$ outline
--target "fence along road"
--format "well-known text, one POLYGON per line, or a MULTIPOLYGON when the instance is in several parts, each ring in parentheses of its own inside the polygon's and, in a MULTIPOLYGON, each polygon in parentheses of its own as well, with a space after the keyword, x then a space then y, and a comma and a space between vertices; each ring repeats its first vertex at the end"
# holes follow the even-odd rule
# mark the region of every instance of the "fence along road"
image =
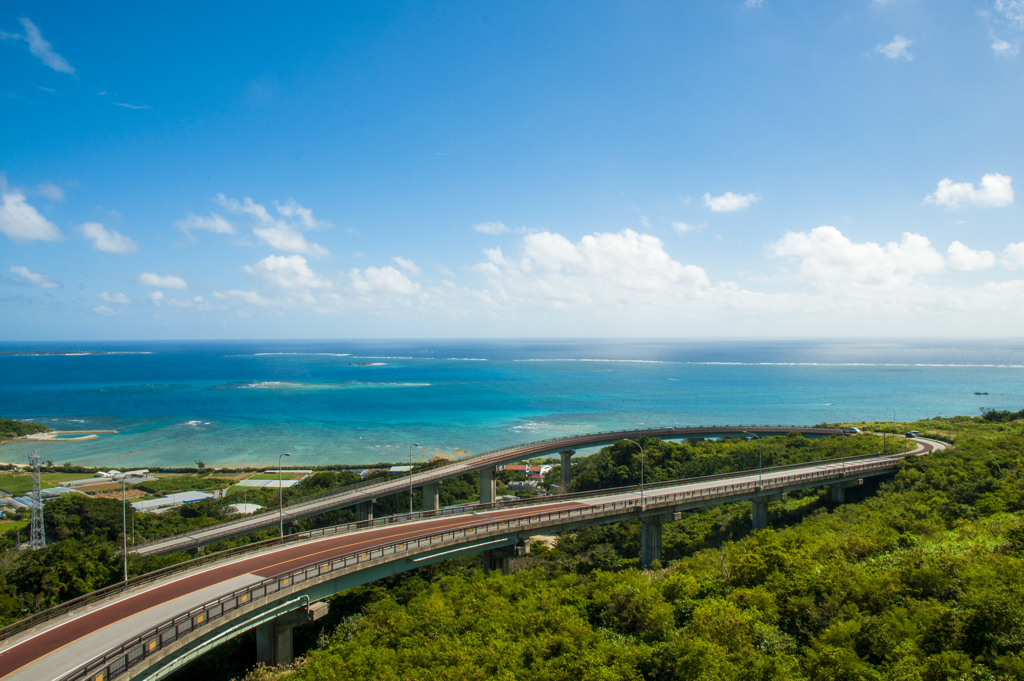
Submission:
POLYGON ((775 468, 704 479, 668 482, 647 489, 642 503, 638 489, 630 488, 576 495, 570 501, 560 497, 543 504, 523 505, 337 533, 330 528, 273 541, 197 561, 197 569, 173 572, 157 580, 137 580, 103 600, 61 612, 51 620, 42 613, 31 619, 40 623, 28 628, 13 626, 0 631, 0 678, 9 681, 139 678, 188 653, 237 622, 305 598, 307 602, 384 576, 452 557, 512 545, 532 535, 639 517, 646 521, 705 506, 748 499, 755 501, 790 490, 825 485, 839 486, 872 475, 891 473, 909 454, 924 454, 946 446, 936 441, 917 439, 918 449, 908 454, 866 456, 775 468))
MULTIPOLYGON (((484 452, 414 473, 411 477, 412 487, 418 487, 467 473, 521 460, 576 449, 610 445, 624 438, 656 437, 670 440, 697 437, 738 437, 749 431, 760 436, 779 435, 796 432, 813 437, 824 437, 843 434, 841 429, 776 426, 709 426, 705 427, 665 427, 595 433, 543 440, 484 452)), ((369 481, 294 500, 285 506, 283 516, 285 523, 370 501, 410 489, 410 475, 380 481, 369 481)), ((279 514, 268 512, 136 546, 133 550, 143 556, 168 554, 195 548, 218 541, 276 526, 279 522, 279 514)))

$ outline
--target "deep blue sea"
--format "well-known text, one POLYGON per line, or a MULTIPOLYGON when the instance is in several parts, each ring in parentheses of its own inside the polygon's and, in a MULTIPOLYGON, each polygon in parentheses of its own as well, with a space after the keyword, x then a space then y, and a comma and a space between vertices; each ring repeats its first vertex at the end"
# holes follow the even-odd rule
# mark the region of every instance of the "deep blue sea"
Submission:
POLYGON ((197 458, 211 465, 275 465, 281 452, 291 452, 290 466, 406 461, 411 442, 415 459, 481 451, 515 443, 612 428, 669 425, 732 424, 811 425, 821 422, 892 419, 908 420, 939 415, 978 415, 980 408, 1024 409, 1024 342, 1010 341, 698 341, 384 341, 0 343, 0 351, 57 352, 96 351, 133 354, 0 354, 0 417, 37 420, 57 429, 115 429, 119 433, 76 443, 11 443, 0 447, 0 461, 23 462, 34 448, 46 459, 118 467, 191 466, 197 458))

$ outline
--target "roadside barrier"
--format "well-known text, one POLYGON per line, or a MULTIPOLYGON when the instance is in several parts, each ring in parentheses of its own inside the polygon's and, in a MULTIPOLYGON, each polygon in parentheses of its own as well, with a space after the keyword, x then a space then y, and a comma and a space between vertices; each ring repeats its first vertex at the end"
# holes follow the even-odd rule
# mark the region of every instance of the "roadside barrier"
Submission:
MULTIPOLYGON (((670 436, 672 439, 709 436, 726 433, 737 434, 746 431, 758 434, 772 434, 779 435, 794 432, 810 435, 840 435, 842 429, 787 426, 726 426, 671 427, 603 432, 558 437, 490 450, 452 461, 438 462, 409 476, 404 475, 358 482, 342 487, 288 500, 284 505, 284 517, 289 521, 335 509, 330 500, 360 492, 367 492, 364 496, 368 499, 402 492, 404 487, 411 482, 414 487, 475 470, 493 460, 496 464, 506 461, 511 453, 520 458, 551 451, 553 445, 570 448, 625 438, 670 436), (451 471, 449 475, 437 476, 438 470, 451 471)), ((252 517, 224 523, 218 531, 194 530, 165 537, 139 545, 138 550, 156 546, 167 547, 167 551, 176 549, 178 545, 191 546, 197 541, 196 535, 202 533, 202 543, 210 543, 267 527, 273 524, 269 519, 273 510, 269 509, 260 516, 267 519, 265 523, 254 522, 252 517)))
MULTIPOLYGON (((840 467, 834 466, 836 459, 814 465, 833 464, 817 470, 791 475, 771 475, 759 486, 755 480, 645 497, 642 507, 639 498, 547 512, 520 518, 501 520, 456 530, 435 532, 425 529, 423 536, 379 547, 319 560, 286 573, 234 591, 162 622, 118 645, 62 677, 59 681, 108 681, 121 676, 147 658, 176 643, 180 638, 205 631, 212 631, 222 618, 241 607, 249 607, 261 601, 268 602, 276 593, 303 583, 323 581, 350 568, 392 557, 428 552, 431 547, 446 547, 496 534, 545 529, 587 519, 652 512, 693 502, 716 500, 725 503, 736 497, 748 498, 751 492, 768 495, 773 490, 808 481, 826 482, 897 466, 905 455, 895 455, 882 458, 861 457, 855 460, 846 459, 840 467)), ((781 469, 766 469, 775 474, 781 469)))

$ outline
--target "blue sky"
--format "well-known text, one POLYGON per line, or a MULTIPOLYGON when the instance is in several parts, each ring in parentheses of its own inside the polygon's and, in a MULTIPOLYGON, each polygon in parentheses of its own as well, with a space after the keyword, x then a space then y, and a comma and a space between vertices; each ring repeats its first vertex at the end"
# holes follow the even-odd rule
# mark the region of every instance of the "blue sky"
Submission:
POLYGON ((252 10, 251 3, 143 4, 5 3, 0 9, 0 308, 3 340, 87 339, 598 336, 735 337, 904 336, 1019 336, 1024 330, 1024 221, 1015 193, 1021 181, 1024 0, 948 3, 902 0, 821 3, 741 0, 679 3, 295 3, 252 10))

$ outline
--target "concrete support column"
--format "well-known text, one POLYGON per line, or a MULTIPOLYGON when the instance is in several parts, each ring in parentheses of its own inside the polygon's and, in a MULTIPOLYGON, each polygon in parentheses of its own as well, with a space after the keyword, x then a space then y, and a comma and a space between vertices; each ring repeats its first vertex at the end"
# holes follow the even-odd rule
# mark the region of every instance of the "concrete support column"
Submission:
POLYGON ((294 627, 319 619, 328 613, 328 604, 324 602, 314 602, 307 607, 292 611, 256 627, 257 661, 271 666, 290 665, 294 661, 293 640, 293 631, 294 627))
POLYGON ((373 500, 362 502, 356 505, 356 521, 366 521, 373 520, 373 500))
POLYGON ((768 510, 768 501, 766 497, 752 499, 753 504, 752 517, 752 526, 754 530, 758 530, 767 528, 768 510))
POLYGON ((571 457, 576 453, 575 450, 568 450, 560 452, 561 462, 561 466, 560 470, 561 474, 561 485, 568 490, 572 478, 571 463, 571 457))
POLYGON ((257 661, 269 666, 288 665, 294 661, 293 651, 293 626, 279 626, 275 621, 256 626, 257 661))
POLYGON ((777 493, 773 494, 768 494, 753 498, 752 523, 753 530, 765 529, 768 525, 768 503, 778 501, 784 500, 788 497, 786 493, 777 493))
POLYGON ((423 511, 436 511, 439 507, 439 493, 440 481, 425 484, 422 488, 423 511))
POLYGON ((284 535, 287 536, 295 533, 295 521, 285 521, 283 524, 284 535))
POLYGON ((646 568, 655 560, 661 561, 662 537, 663 523, 671 521, 676 517, 672 514, 661 514, 641 517, 641 567, 646 568))
POLYGON ((837 504, 845 503, 846 498, 845 494, 846 488, 853 487, 863 484, 863 479, 843 481, 830 486, 830 490, 831 502, 837 504))
POLYGON ((493 570, 501 570, 503 575, 509 575, 511 572, 511 560, 515 557, 521 557, 530 555, 530 541, 527 539, 518 541, 515 546, 508 546, 484 551, 482 554, 483 569, 486 574, 493 570))
POLYGON ((492 570, 500 570, 503 575, 509 575, 511 571, 510 566, 511 556, 506 552, 500 549, 484 551, 482 555, 484 573, 489 574, 492 570))
POLYGON ((479 471, 480 487, 480 502, 487 504, 494 503, 496 498, 496 467, 490 466, 479 471))

